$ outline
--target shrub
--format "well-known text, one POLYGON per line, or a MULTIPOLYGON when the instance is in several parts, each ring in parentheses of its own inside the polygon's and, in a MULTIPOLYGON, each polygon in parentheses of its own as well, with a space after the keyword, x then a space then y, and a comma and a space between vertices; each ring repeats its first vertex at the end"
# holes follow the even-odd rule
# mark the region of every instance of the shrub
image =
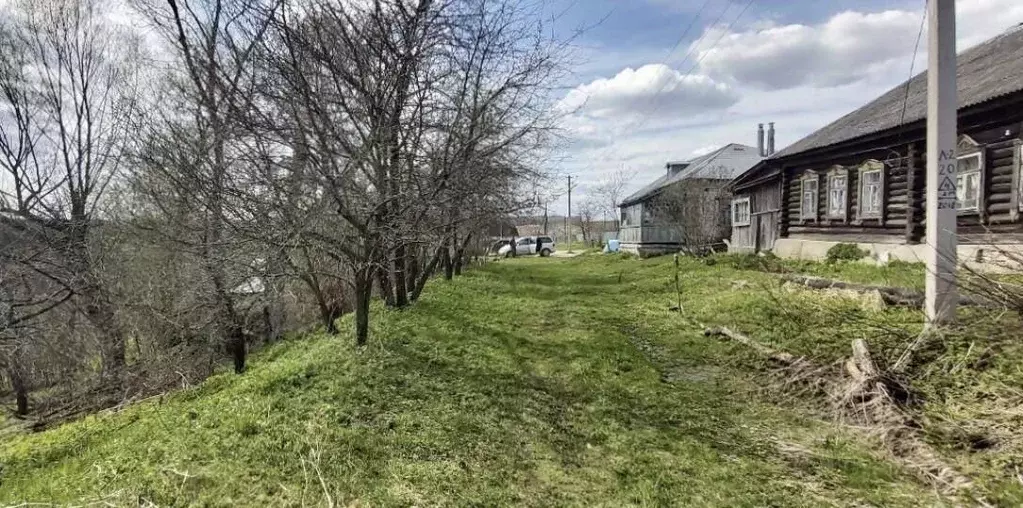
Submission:
POLYGON ((826 255, 826 263, 833 264, 840 261, 855 261, 864 258, 870 253, 861 249, 856 244, 846 243, 839 243, 830 248, 826 255))
POLYGON ((740 270, 758 271, 772 273, 785 273, 789 271, 778 257, 772 253, 767 252, 757 254, 749 253, 734 254, 718 254, 702 258, 702 262, 710 267, 719 263, 740 270))
POLYGON ((887 265, 888 269, 901 270, 905 270, 924 269, 924 263, 920 262, 911 262, 895 259, 889 261, 887 265))
POLYGON ((606 253, 605 256, 610 259, 619 259, 624 260, 633 259, 638 256, 633 253, 628 251, 621 250, 611 253, 606 253))

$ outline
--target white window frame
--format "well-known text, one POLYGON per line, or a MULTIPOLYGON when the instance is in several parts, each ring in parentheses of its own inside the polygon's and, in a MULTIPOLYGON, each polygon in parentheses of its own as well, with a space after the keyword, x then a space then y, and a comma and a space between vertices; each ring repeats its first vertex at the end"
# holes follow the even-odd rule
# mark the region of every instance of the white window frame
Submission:
POLYGON ((861 165, 858 172, 857 191, 857 218, 861 220, 864 219, 881 219, 883 215, 885 206, 886 176, 885 165, 879 161, 875 160, 868 160, 861 165), (866 183, 866 175, 876 173, 879 175, 877 183, 878 187, 878 205, 877 210, 867 211, 865 208, 865 200, 866 194, 864 191, 866 183))
POLYGON ((970 153, 964 154, 957 157, 956 180, 956 186, 957 194, 956 205, 958 212, 968 214, 975 213, 979 213, 983 199, 983 191, 984 159, 982 150, 970 153), (961 207, 961 201, 959 197, 960 181, 962 181, 962 185, 963 193, 965 193, 967 176, 976 174, 976 187, 977 191, 976 202, 976 206, 966 207, 961 207), (964 172, 959 170, 959 161, 973 158, 977 159, 977 169, 964 172))
POLYGON ((1021 144, 1020 140, 1017 140, 1016 150, 1014 164, 1014 169, 1015 175, 1018 181, 1017 190, 1017 207, 1019 210, 1023 210, 1023 175, 1021 175, 1021 171, 1023 171, 1023 144, 1021 144))
POLYGON ((752 219, 751 201, 749 197, 743 197, 732 200, 732 212, 731 217, 733 226, 747 226, 751 225, 752 219), (737 210, 738 206, 744 204, 746 208, 746 216, 744 222, 737 219, 737 210))
POLYGON ((800 179, 800 192, 799 197, 800 201, 799 216, 801 221, 817 221, 819 217, 819 175, 814 172, 809 172, 800 179), (806 210, 804 206, 805 203, 806 189, 807 184, 813 182, 814 190, 811 210, 806 210))
POLYGON ((827 191, 826 195, 827 201, 827 218, 832 219, 845 220, 848 214, 849 190, 849 175, 847 169, 840 167, 835 167, 830 170, 827 175, 827 191), (842 201, 838 207, 839 211, 835 213, 835 208, 832 198, 833 184, 836 178, 842 178, 844 181, 843 188, 842 201))

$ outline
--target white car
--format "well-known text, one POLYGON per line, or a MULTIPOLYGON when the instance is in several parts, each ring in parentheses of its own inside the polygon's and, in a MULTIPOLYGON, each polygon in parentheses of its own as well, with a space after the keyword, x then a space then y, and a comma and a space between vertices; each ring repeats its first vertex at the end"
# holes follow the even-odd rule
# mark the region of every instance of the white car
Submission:
MULTIPOLYGON (((545 236, 535 237, 532 236, 516 238, 515 243, 515 254, 518 256, 538 254, 543 257, 549 256, 556 251, 556 246, 554 241, 551 237, 545 236)), ((512 245, 504 245, 498 251, 498 256, 508 257, 512 256, 512 245)))

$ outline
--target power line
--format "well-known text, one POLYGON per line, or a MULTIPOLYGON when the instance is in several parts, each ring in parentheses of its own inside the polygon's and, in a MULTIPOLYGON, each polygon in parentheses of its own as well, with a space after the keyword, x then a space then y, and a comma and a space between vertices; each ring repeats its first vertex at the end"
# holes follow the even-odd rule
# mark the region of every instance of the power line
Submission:
MULTIPOLYGON (((727 25, 718 38, 700 57, 698 61, 684 74, 680 75, 683 80, 691 75, 695 69, 712 50, 716 47, 738 22, 752 4, 754 0, 748 0, 746 4, 734 19, 727 25)), ((684 63, 697 47, 702 40, 706 37, 707 31, 705 30, 701 37, 694 42, 680 64, 684 63)), ((727 4, 725 8, 711 26, 717 26, 723 18, 725 13, 729 10, 731 4, 727 4)), ((652 99, 656 99, 664 90, 668 84, 666 80, 653 95, 652 99)), ((634 128, 637 129, 642 128, 649 117, 645 115, 634 128)), ((601 159, 608 154, 612 148, 609 145, 600 155, 601 159)))
MULTIPOLYGON (((704 2, 692 18, 680 37, 676 41, 660 63, 668 68, 672 53, 684 42, 685 38, 696 24, 712 0, 705 0, 704 2)), ((610 147, 607 147, 599 154, 598 159, 604 159, 608 154, 610 147)), ((654 94, 654 98, 661 94, 668 83, 663 83, 660 87, 654 94)), ((729 4, 726 3, 725 9, 715 22, 715 24, 720 20, 722 15, 728 10, 729 4)), ((680 64, 685 61, 692 49, 691 47, 690 50, 683 58, 680 64)), ((589 100, 589 94, 583 104, 589 100)), ((703 39, 702 34, 698 41, 703 39)))
MULTIPOLYGON (((754 0, 748 0, 744 7, 732 21, 727 25, 714 43, 702 54, 697 62, 684 74, 680 76, 682 80, 690 76, 695 69, 712 50, 720 43, 752 5, 754 0)), ((706 0, 701 9, 676 43, 669 55, 683 41, 686 34, 696 22, 705 7, 710 3, 706 0)), ((707 30, 693 43, 679 64, 683 64, 698 47, 707 34, 707 30)), ((710 26, 717 26, 731 7, 729 2, 710 26)), ((645 113, 632 130, 640 130, 649 119, 649 115, 645 113)), ((596 158, 600 160, 605 159, 613 147, 608 145, 596 158)), ((664 90, 668 84, 665 80, 653 95, 652 99, 656 99, 664 90)), ((667 66, 667 58, 661 64, 667 66)))
MULTIPOLYGON (((898 139, 896 146, 900 146, 903 142, 906 133, 905 124, 905 116, 907 111, 911 85, 914 77, 915 67, 915 63, 927 18, 927 0, 925 0, 923 12, 910 63, 909 70, 909 75, 906 81, 902 107, 900 115, 900 119, 897 126, 899 128, 898 139)), ((892 149, 886 159, 886 163, 891 167, 899 167, 902 163, 902 155, 896 150, 892 149), (898 166, 893 166, 891 162, 893 160, 898 161, 898 166)))
MULTIPOLYGON (((689 24, 667 54, 664 64, 666 65, 674 51, 679 47, 699 19, 704 10, 709 4, 711 0, 705 0, 703 4, 692 19, 689 24)), ((726 9, 727 11, 727 4, 726 9)))
POLYGON ((927 1, 925 0, 923 12, 916 41, 914 46, 913 55, 911 59, 909 71, 909 76, 906 83, 903 105, 900 117, 899 126, 902 126, 904 122, 907 109, 910 92, 910 85, 914 76, 915 64, 915 60, 918 54, 918 51, 927 18, 927 1))
MULTIPOLYGON (((708 34, 708 30, 704 30, 703 34, 695 41, 691 44, 689 49, 678 65, 681 67, 689 58, 708 34)), ((731 6, 731 2, 727 2, 724 9, 710 26, 710 27, 714 27, 718 26, 731 6)), ((727 27, 723 33, 727 33, 731 28, 735 24, 752 2, 751 0, 731 24, 727 27)), ((718 40, 710 49, 717 45, 717 42, 720 42, 720 37, 718 40)))
POLYGON ((721 34, 712 46, 706 51, 701 54, 700 57, 687 72, 685 76, 690 75, 700 64, 703 60, 723 39, 731 30, 731 29, 745 13, 752 4, 754 0, 749 0, 733 21, 721 34))

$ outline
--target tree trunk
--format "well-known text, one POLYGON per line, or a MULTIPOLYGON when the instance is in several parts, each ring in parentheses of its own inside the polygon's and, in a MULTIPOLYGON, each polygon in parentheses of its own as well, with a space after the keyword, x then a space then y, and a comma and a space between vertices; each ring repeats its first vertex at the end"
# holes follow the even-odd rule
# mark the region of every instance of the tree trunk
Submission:
POLYGON ((435 270, 437 265, 440 261, 447 249, 447 246, 441 246, 436 251, 434 255, 429 262, 420 275, 414 286, 410 296, 412 301, 416 301, 419 297, 426 283, 435 270))
POLYGON ((379 292, 386 305, 389 307, 396 307, 396 300, 389 276, 387 271, 382 269, 376 271, 379 292))
POLYGON ((464 256, 465 250, 469 242, 472 237, 472 233, 469 233, 457 247, 454 260, 454 275, 459 276, 461 275, 464 262, 464 256))
MULTIPOLYGON (((315 298, 321 321, 326 331, 329 335, 337 335, 339 331, 335 321, 342 316, 344 311, 344 304, 343 299, 339 304, 337 299, 330 297, 325 289, 321 287, 320 279, 316 276, 311 264, 307 264, 308 272, 299 274, 299 278, 305 283, 315 298)), ((334 289, 341 291, 338 287, 334 289)))
POLYGON ((368 333, 371 292, 373 269, 364 267, 356 270, 354 283, 355 283, 356 308, 355 311, 356 315, 355 319, 356 323, 356 345, 363 346, 368 342, 368 333))
POLYGON ((330 335, 337 335, 339 332, 336 321, 344 314, 336 309, 326 308, 321 310, 321 318, 323 321, 326 331, 330 335))
POLYGON ((234 365, 234 370, 236 374, 243 374, 246 368, 246 361, 247 355, 245 334, 243 329, 239 327, 233 326, 230 332, 229 345, 234 365))
POLYGON ((9 371, 9 375, 11 379, 12 386, 16 399, 16 415, 21 416, 27 415, 28 411, 28 393, 26 383, 19 367, 15 364, 9 371))
POLYGON ((404 245, 400 245, 396 248, 392 266, 392 282, 394 286, 394 303, 397 308, 402 308, 407 307, 409 303, 406 282, 406 249, 404 245))
POLYGON ((119 379, 126 365, 126 341, 112 304, 108 298, 104 289, 99 285, 89 284, 88 289, 81 293, 85 301, 85 313, 91 324, 104 335, 102 358, 104 373, 112 379, 119 379))
POLYGON ((443 260, 442 258, 445 273, 444 276, 446 280, 452 280, 454 273, 453 259, 452 261, 451 250, 450 239, 446 241, 443 250, 443 260))
POLYGON ((126 364, 125 351, 125 337, 111 301, 102 282, 94 272, 88 249, 88 218, 82 213, 73 218, 69 234, 69 248, 75 281, 74 286, 79 295, 81 307, 86 318, 102 336, 101 357, 104 377, 118 380, 126 364))
POLYGON ((243 324, 226 285, 226 277, 221 267, 215 260, 211 251, 212 247, 208 242, 204 246, 203 255, 205 263, 205 268, 212 281, 213 287, 213 295, 217 304, 219 326, 223 337, 226 341, 226 348, 233 360, 236 374, 244 373, 246 360, 246 338, 243 324))
POLYGON ((406 264, 407 268, 406 281, 406 286, 408 289, 410 302, 414 300, 411 294, 414 292, 419 276, 420 271, 419 247, 417 247, 408 251, 408 260, 406 264))

